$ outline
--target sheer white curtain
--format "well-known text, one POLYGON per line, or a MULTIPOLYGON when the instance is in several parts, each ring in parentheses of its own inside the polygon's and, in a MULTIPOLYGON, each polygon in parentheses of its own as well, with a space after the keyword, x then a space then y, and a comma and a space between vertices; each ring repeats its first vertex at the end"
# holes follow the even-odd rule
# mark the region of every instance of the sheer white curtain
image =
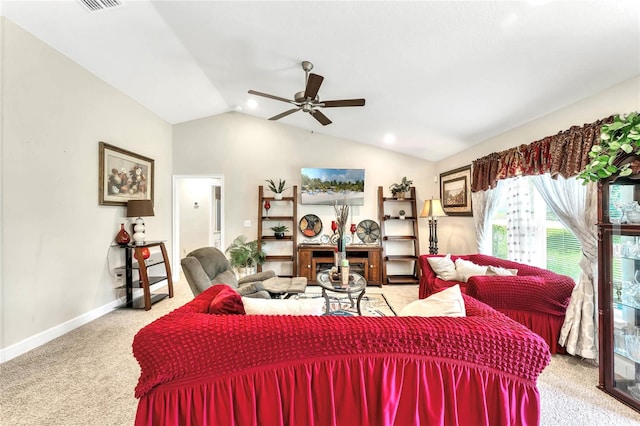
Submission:
POLYGON ((504 186, 504 181, 500 180, 494 188, 484 191, 480 191, 472 193, 472 202, 473 218, 476 232, 477 246, 478 253, 492 255, 491 220, 500 203, 499 202, 504 186))
POLYGON ((504 180, 505 191, 507 230, 507 238, 508 258, 513 261, 533 265, 537 265, 540 263, 536 252, 537 243, 536 238, 536 234, 539 230, 537 224, 534 219, 531 203, 531 195, 528 180, 521 177, 516 177, 504 180))
POLYGON ((571 231, 581 243, 583 254, 580 263, 582 271, 577 285, 573 291, 561 332, 559 343, 565 347, 568 353, 591 359, 597 359, 597 331, 596 306, 597 302, 595 281, 597 281, 597 232, 596 228, 597 212, 597 203, 596 184, 590 183, 585 186, 574 177, 566 179, 559 175, 557 179, 552 179, 549 174, 531 177, 536 188, 540 193, 547 204, 556 214, 565 227, 571 231))

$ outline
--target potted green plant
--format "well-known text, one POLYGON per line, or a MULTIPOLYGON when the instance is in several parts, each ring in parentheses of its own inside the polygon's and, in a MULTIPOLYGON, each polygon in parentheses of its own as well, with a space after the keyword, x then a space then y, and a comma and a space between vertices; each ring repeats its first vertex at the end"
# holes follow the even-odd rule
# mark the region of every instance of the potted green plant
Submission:
POLYGON ((285 233, 289 230, 288 226, 284 225, 277 225, 270 228, 274 231, 274 235, 276 239, 283 239, 285 235, 285 233))
POLYGON ((400 211, 399 209, 399 218, 401 219, 405 219, 405 214, 406 214, 405 210, 401 209, 400 211))
POLYGON ((283 192, 287 189, 285 186, 287 181, 283 179, 279 179, 277 184, 271 179, 269 179, 265 181, 269 184, 268 186, 270 190, 274 193, 274 199, 279 200, 281 200, 283 196, 283 192))
POLYGON ((229 256, 229 261, 232 267, 237 268, 239 275, 245 275, 259 264, 263 264, 266 260, 266 253, 262 250, 258 250, 258 240, 247 241, 247 236, 241 235, 234 239, 225 251, 229 256))
POLYGON ((629 114, 615 117, 612 123, 603 125, 601 129, 600 144, 592 146, 589 155, 591 161, 579 176, 585 183, 607 178, 615 174, 622 176, 628 176, 639 171, 636 164, 632 169, 631 153, 640 156, 640 115, 637 111, 629 114))
POLYGON ((396 183, 392 184, 389 188, 393 196, 398 199, 404 199, 406 193, 410 188, 413 182, 412 180, 408 180, 406 176, 402 178, 401 183, 396 183))

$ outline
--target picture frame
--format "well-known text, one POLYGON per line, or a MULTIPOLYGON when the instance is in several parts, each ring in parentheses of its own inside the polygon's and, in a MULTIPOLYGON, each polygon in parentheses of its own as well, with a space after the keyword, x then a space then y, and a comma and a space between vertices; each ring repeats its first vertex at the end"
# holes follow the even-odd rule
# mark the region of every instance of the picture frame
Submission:
POLYGON ((301 204, 326 205, 331 205, 340 204, 354 206, 364 206, 365 169, 345 169, 323 168, 301 168, 301 204))
POLYGON ((447 215, 456 216, 472 216, 471 185, 471 166, 469 165, 446 172, 440 174, 440 197, 443 210, 447 215))
POLYGON ((154 160, 127 150, 99 141, 99 176, 98 189, 100 205, 121 206, 126 206, 129 200, 149 200, 154 201, 154 160))

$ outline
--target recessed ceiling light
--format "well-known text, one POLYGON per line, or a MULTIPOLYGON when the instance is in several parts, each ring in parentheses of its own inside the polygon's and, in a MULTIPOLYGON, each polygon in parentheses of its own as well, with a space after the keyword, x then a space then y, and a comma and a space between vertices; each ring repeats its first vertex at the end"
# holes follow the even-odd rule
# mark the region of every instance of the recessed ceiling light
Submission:
POLYGON ((396 136, 390 133, 389 133, 384 136, 383 140, 385 144, 394 144, 396 140, 396 136))
POLYGON ((248 108, 252 109, 256 109, 258 106, 258 102, 254 99, 249 99, 247 102, 247 104, 248 108))

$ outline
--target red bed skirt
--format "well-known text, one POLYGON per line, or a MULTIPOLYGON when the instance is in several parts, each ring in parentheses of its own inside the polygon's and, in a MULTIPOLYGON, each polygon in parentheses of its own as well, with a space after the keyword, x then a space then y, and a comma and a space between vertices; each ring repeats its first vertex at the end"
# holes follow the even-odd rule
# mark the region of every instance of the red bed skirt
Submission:
POLYGON ((381 355, 327 357, 321 361, 257 368, 250 371, 209 380, 205 377, 194 379, 173 381, 156 387, 140 399, 135 425, 195 425, 254 426, 299 425, 312 426, 347 425, 351 426, 394 425, 538 425, 540 409, 539 394, 534 382, 450 360, 396 354, 392 357, 381 355))

